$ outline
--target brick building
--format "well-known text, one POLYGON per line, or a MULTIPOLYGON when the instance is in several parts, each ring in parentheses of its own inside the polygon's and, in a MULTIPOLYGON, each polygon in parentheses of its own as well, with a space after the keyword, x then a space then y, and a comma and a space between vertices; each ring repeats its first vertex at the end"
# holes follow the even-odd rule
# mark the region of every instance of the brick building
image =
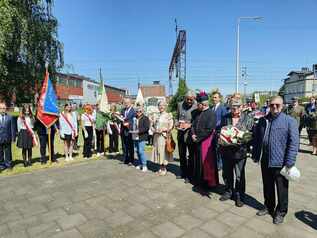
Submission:
MULTIPOLYGON (((59 104, 63 104, 63 103, 71 101, 80 104, 88 103, 95 104, 97 101, 98 92, 99 88, 99 82, 93 80, 87 77, 75 74, 68 74, 58 73, 56 76, 56 82, 55 87, 58 100, 59 104)), ((126 91, 123 89, 117 88, 109 85, 105 85, 106 92, 108 99, 109 103, 121 103, 122 99, 126 95, 126 91)))

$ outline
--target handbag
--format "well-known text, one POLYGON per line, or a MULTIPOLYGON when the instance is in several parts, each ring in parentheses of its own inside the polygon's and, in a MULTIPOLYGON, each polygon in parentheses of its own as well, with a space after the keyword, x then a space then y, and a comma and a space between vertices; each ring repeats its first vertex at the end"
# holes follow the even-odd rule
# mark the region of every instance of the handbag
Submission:
POLYGON ((171 133, 168 133, 166 137, 166 151, 169 153, 173 153, 175 150, 176 144, 171 133))

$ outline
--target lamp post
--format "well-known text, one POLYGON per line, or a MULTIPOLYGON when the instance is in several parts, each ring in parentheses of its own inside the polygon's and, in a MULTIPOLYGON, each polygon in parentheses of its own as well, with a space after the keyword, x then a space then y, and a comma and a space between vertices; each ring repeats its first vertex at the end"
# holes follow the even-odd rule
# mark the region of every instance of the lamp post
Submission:
POLYGON ((236 51, 237 49, 236 56, 236 93, 240 92, 239 91, 239 86, 240 68, 240 33, 240 22, 243 20, 251 20, 258 21, 262 19, 263 19, 263 17, 257 16, 247 16, 245 17, 238 17, 237 26, 237 46, 236 51))

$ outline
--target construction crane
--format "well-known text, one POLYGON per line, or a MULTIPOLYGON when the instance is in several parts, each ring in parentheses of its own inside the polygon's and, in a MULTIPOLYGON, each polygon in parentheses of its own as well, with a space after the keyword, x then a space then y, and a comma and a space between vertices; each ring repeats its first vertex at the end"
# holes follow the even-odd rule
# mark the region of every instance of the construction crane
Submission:
POLYGON ((180 80, 185 80, 186 82, 186 31, 184 30, 178 30, 177 23, 175 19, 176 26, 176 30, 177 38, 173 53, 170 64, 169 69, 169 92, 170 96, 173 95, 172 81, 175 81, 177 77, 180 80))

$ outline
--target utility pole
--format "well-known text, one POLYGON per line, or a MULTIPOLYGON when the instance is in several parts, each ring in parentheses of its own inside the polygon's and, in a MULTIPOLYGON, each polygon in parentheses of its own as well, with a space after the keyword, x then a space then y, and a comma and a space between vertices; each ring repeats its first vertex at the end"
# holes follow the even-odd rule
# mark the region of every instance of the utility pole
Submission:
POLYGON ((248 102, 247 101, 246 99, 247 93, 247 75, 248 77, 247 72, 247 67, 242 67, 242 75, 244 87, 244 103, 248 102))
POLYGON ((100 82, 103 81, 102 76, 101 68, 99 68, 99 80, 100 82))

